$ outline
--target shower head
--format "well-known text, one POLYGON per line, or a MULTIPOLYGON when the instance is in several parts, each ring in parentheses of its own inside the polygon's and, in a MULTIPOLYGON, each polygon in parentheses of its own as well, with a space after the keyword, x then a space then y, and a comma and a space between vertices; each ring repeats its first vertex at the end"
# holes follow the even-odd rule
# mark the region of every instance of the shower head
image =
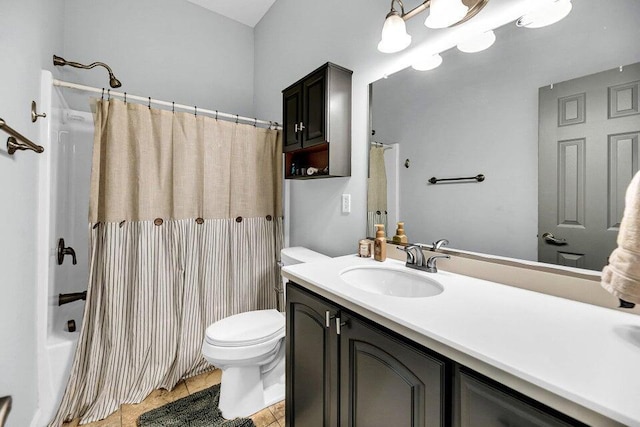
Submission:
POLYGON ((122 86, 121 82, 117 79, 113 73, 112 69, 106 64, 102 62, 95 62, 91 64, 87 65, 82 64, 75 62, 65 60, 65 59, 54 54, 53 57, 53 62, 54 66, 63 66, 68 65, 77 68, 86 69, 90 69, 99 66, 106 68, 109 74, 109 83, 112 88, 117 88, 122 86))

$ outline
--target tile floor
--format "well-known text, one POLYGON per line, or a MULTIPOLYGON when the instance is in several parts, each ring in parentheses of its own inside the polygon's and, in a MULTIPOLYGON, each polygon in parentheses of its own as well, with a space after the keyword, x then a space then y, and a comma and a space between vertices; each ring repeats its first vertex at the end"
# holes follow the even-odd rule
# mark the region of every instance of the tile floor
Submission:
MULTIPOLYGON (((179 382, 173 390, 155 390, 142 402, 138 404, 122 404, 120 409, 105 419, 100 421, 83 425, 87 427, 136 427, 136 421, 141 414, 211 386, 220 382, 221 371, 217 369, 179 382)), ((284 412, 284 400, 257 413, 250 417, 257 427, 285 427, 284 412)), ((63 427, 78 427, 79 418, 72 422, 64 424, 63 427)))

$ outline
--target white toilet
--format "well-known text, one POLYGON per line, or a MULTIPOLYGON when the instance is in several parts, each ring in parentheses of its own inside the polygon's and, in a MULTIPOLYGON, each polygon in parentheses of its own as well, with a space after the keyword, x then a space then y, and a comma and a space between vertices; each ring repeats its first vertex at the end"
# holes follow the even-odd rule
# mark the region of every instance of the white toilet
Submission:
MULTIPOLYGON (((249 416, 284 399, 285 393, 285 315, 272 309, 246 312, 228 317, 214 323, 207 328, 202 350, 204 358, 213 365, 222 370, 222 374, 219 407, 224 418, 229 419, 249 416)), ((281 261, 283 266, 309 262, 330 258, 329 257, 302 247, 282 248, 281 261)))

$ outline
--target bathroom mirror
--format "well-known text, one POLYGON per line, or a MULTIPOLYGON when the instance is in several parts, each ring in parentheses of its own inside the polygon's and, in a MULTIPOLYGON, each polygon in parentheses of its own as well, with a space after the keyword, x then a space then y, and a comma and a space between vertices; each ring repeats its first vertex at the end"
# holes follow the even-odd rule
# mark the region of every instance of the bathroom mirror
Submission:
MULTIPOLYGON (((538 101, 545 91, 559 91, 562 82, 614 69, 630 82, 629 90, 618 101, 638 110, 638 77, 634 77, 632 64, 640 62, 640 28, 637 24, 640 8, 638 0, 573 1, 573 10, 565 19, 551 26, 537 29, 518 28, 513 22, 495 30, 497 41, 488 50, 472 54, 463 53, 454 48, 441 54, 444 60, 441 66, 431 71, 421 72, 409 68, 370 84, 372 140, 384 144, 384 161, 372 163, 374 179, 380 164, 385 164, 387 180, 386 206, 380 210, 378 194, 372 185, 368 192, 378 201, 368 206, 368 223, 382 221, 387 210, 387 238, 394 235, 396 220, 404 221, 409 242, 429 243, 441 238, 449 239, 451 248, 533 261, 542 261, 600 271, 607 259, 592 261, 589 254, 576 251, 570 239, 555 231, 556 242, 545 241, 539 229, 539 200, 547 198, 552 186, 546 179, 549 174, 561 176, 570 192, 556 196, 554 200, 573 212, 556 214, 568 235, 593 220, 590 215, 573 220, 585 198, 593 200, 593 188, 583 188, 583 182, 597 182, 602 195, 603 227, 598 241, 592 239, 588 245, 608 254, 614 247, 624 190, 640 161, 638 138, 640 131, 640 113, 613 120, 624 120, 633 127, 620 138, 618 134, 602 137, 604 169, 590 170, 593 153, 591 138, 584 144, 560 144, 554 154, 564 156, 566 168, 555 158, 538 158, 539 119, 546 114, 543 110, 550 103, 538 101), (483 174, 484 182, 474 180, 428 183, 429 178, 474 177, 483 174), (539 258, 539 245, 554 245, 554 257, 539 258)), ((579 120, 582 110, 581 89, 574 98, 562 95, 569 122, 579 120)), ((580 139, 560 135, 558 141, 580 139)), ((586 97, 587 114, 593 100, 586 97)), ((601 90, 602 99, 607 99, 607 88, 601 90)), ((541 205, 540 210, 544 215, 548 208, 541 205)), ((558 110, 555 100, 551 107, 558 110)))

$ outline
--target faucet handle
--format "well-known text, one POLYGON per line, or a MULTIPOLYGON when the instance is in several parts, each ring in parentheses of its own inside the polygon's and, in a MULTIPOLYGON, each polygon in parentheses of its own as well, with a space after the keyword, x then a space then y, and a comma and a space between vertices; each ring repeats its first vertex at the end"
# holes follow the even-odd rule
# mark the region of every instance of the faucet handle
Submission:
POLYGON ((437 259, 445 258, 446 259, 450 259, 450 255, 435 255, 428 258, 426 264, 426 269, 428 272, 437 273, 437 268, 436 263, 437 259))

